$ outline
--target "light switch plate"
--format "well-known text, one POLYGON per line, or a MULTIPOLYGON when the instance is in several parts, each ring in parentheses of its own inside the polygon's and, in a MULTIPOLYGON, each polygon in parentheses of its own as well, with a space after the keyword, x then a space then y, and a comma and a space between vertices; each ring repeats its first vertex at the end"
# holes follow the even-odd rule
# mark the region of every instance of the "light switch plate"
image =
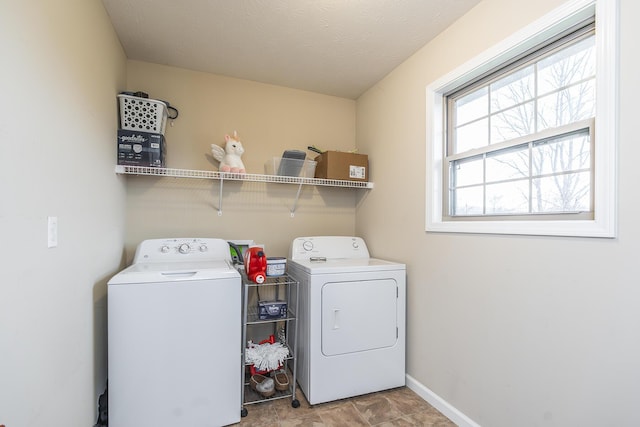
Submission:
POLYGON ((48 216, 48 225, 47 234, 48 248, 52 248, 57 247, 58 243, 58 221, 57 217, 53 216, 48 216))

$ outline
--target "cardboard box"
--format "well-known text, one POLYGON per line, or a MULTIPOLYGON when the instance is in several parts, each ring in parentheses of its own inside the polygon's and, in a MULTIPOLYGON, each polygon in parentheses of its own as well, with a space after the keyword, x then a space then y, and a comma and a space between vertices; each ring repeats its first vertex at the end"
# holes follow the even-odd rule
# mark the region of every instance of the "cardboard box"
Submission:
POLYGON ((147 167, 165 167, 166 145, 164 136, 160 134, 121 129, 118 130, 117 145, 117 157, 118 165, 140 166, 147 167))
POLYGON ((326 151, 314 159, 317 163, 315 171, 315 178, 343 180, 368 181, 368 155, 334 151, 326 151))

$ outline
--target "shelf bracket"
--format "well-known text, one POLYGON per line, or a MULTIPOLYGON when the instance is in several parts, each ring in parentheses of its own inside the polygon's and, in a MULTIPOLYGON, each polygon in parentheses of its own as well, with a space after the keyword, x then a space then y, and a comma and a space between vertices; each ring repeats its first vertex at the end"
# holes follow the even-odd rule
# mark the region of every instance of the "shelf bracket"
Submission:
POLYGON ((292 208, 290 211, 290 216, 293 218, 295 216, 295 212, 299 198, 302 188, 303 184, 302 183, 302 181, 299 185, 293 204, 292 208))
POLYGON ((218 212, 218 216, 222 216, 222 206, 223 196, 222 198, 223 192, 224 178, 221 174, 219 181, 220 185, 219 186, 219 197, 218 212))

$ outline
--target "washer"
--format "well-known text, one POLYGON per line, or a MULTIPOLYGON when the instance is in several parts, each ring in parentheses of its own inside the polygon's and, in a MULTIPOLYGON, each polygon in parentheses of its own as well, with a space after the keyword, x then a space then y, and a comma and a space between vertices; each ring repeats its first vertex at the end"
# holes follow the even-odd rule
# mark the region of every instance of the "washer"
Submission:
POLYGON ((220 426, 239 422, 241 407, 241 279, 231 262, 229 246, 225 240, 206 238, 144 240, 137 248, 132 265, 116 275, 108 283, 108 315, 109 423, 111 427, 220 426))
POLYGON ((406 268, 404 264, 371 258, 364 240, 357 237, 333 236, 298 237, 292 241, 288 274, 299 282, 299 306, 296 311, 299 321, 297 348, 297 375, 298 383, 311 405, 401 386, 405 385, 405 352, 406 268))

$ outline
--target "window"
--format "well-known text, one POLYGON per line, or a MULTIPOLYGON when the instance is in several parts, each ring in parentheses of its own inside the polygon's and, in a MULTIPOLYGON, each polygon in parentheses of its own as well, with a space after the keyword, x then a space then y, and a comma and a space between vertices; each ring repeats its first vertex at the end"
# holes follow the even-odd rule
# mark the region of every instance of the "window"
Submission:
POLYGON ((593 22, 589 22, 554 43, 546 44, 526 57, 519 66, 509 65, 500 69, 481 81, 445 97, 447 105, 446 169, 445 187, 449 196, 445 215, 451 217, 505 215, 517 216, 548 213, 585 214, 592 219, 591 189, 592 185, 591 151, 593 135, 591 122, 595 116, 595 39, 593 22), (575 130, 575 124, 584 121, 579 126, 575 130))
POLYGON ((483 149, 481 154, 462 154, 460 158, 452 155, 449 159, 449 209, 451 217, 504 215, 519 216, 524 215, 561 213, 581 215, 592 218, 591 188, 592 184, 591 151, 592 127, 590 122, 578 122, 576 126, 554 128, 550 136, 537 132, 523 142, 519 137, 502 148, 483 149))
POLYGON ((459 70, 429 86, 427 93, 429 115, 427 171, 427 231, 470 232, 611 237, 615 236, 615 51, 615 0, 570 2, 484 55, 491 60, 476 59, 459 70))

